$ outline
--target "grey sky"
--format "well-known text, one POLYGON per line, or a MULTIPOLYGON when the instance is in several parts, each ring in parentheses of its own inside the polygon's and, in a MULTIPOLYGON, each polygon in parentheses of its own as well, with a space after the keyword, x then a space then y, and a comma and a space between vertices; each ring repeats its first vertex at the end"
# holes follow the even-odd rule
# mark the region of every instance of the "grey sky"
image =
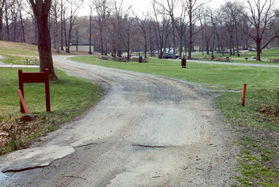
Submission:
MULTIPOLYGON (((124 0, 124 3, 127 7, 131 5, 132 6, 132 10, 138 15, 141 16, 143 12, 144 13, 147 14, 147 11, 152 12, 152 0, 124 0)), ((220 7, 225 1, 223 0, 211 0, 211 2, 206 6, 209 6, 214 9, 216 9, 220 7)), ((79 10, 79 15, 88 15, 89 9, 88 11, 84 11, 84 9, 88 9, 88 6, 85 5, 83 8, 83 10, 79 10)), ((84 1, 87 2, 86 0, 84 1)), ((85 4, 87 4, 86 2, 85 4)))
MULTIPOLYGON (((136 13, 141 14, 141 12, 146 12, 147 10, 152 11, 152 0, 124 0, 125 3, 131 5, 132 5, 132 7, 133 11, 138 12, 136 13)), ((213 8, 219 8, 221 4, 222 4, 226 1, 222 0, 211 0, 211 2, 207 5, 213 8)))

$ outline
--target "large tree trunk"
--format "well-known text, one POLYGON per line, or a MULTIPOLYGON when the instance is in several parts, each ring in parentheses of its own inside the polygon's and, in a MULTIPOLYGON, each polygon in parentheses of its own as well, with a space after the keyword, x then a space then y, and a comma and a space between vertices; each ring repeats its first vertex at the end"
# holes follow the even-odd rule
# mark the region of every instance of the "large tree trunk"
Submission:
POLYGON ((43 16, 37 18, 38 34, 38 47, 40 59, 40 71, 43 72, 45 68, 48 68, 49 70, 50 80, 54 80, 53 81, 57 80, 57 77, 54 71, 52 55, 51 44, 50 32, 48 26, 48 17, 44 16, 43 16))
POLYGON ((257 55, 256 59, 257 61, 261 61, 261 51, 262 53, 261 44, 261 39, 258 38, 256 41, 256 47, 257 55))
POLYGON ((64 15, 63 17, 64 14, 63 1, 61 0, 60 8, 61 6, 60 14, 61 12, 60 17, 60 45, 61 51, 64 51, 64 47, 63 34, 64 29, 63 26, 64 26, 63 23, 64 20, 63 19, 64 15))
POLYGON ((193 40, 193 28, 192 17, 192 13, 189 13, 189 42, 188 55, 188 59, 191 59, 192 57, 193 40))
POLYGON ((100 43, 101 47, 101 54, 103 55, 104 54, 104 50, 103 39, 103 29, 100 29, 100 41, 101 45, 100 43))
POLYGON ((89 23, 90 21, 89 26, 89 52, 87 53, 92 54, 92 9, 90 12, 90 16, 89 23))
POLYGON ((8 13, 7 2, 5 2, 5 16, 6 28, 7 40, 10 41, 10 35, 9 22, 8 13))
POLYGON ((147 52, 148 48, 147 50, 148 47, 148 43, 147 45, 148 40, 147 42, 147 37, 145 33, 144 40, 144 56, 146 60, 147 58, 147 52))
POLYGON ((48 25, 48 17, 50 9, 51 4, 51 0, 47 0, 41 1, 43 0, 36 0, 34 3, 34 0, 29 0, 32 6, 34 14, 36 18, 38 31, 38 48, 40 60, 40 71, 43 72, 47 67, 49 71, 49 76, 50 80, 55 81, 58 79, 54 71, 52 55, 51 44, 51 40, 50 33, 48 25))
POLYGON ((0 7, 0 40, 3 40, 3 9, 4 8, 0 7))

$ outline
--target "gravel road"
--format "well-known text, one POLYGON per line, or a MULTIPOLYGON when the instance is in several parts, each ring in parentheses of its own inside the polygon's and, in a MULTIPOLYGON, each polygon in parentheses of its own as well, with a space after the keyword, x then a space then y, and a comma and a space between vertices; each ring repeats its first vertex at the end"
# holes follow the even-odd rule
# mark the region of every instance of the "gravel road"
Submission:
POLYGON ((153 186, 230 186, 234 183, 233 176, 233 170, 235 166, 235 155, 237 150, 233 144, 234 136, 230 129, 224 124, 212 104, 212 100, 204 93, 183 82, 146 74, 113 69, 78 63, 72 61, 63 56, 57 56, 55 66, 69 74, 86 78, 102 84, 106 90, 106 94, 98 105, 88 111, 78 119, 66 124, 60 129, 41 139, 30 148, 16 152, 0 157, 0 186, 74 186, 153 186))

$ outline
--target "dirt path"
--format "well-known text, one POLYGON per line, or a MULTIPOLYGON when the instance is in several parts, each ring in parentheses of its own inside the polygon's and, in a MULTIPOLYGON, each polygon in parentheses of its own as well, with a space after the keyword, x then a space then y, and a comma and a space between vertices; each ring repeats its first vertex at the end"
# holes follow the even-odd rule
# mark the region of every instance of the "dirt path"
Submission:
POLYGON ((38 143, 28 149, 12 153, 0 158, 0 170, 5 173, 0 173, 0 186, 107 186, 230 186, 233 182, 234 155, 236 150, 232 143, 234 138, 229 130, 224 125, 213 107, 210 99, 186 84, 182 82, 145 74, 112 69, 73 62, 62 56, 55 57, 56 66, 69 74, 94 80, 104 85, 107 89, 107 93, 103 100, 79 119, 67 124, 61 129, 44 138, 38 143))
POLYGON ((0 55, 0 65, 6 65, 2 62, 1 61, 2 59, 3 61, 4 57, 0 55))

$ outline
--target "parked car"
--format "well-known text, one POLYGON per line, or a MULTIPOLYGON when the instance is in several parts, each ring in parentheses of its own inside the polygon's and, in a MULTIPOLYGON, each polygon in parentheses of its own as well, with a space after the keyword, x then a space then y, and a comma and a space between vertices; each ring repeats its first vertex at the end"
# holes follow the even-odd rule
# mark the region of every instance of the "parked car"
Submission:
POLYGON ((249 51, 256 51, 256 49, 254 48, 250 48, 249 51))
MULTIPOLYGON (((167 59, 172 58, 173 58, 173 53, 168 53, 164 55, 163 58, 167 59)), ((178 58, 178 55, 176 54, 175 58, 178 58)))

